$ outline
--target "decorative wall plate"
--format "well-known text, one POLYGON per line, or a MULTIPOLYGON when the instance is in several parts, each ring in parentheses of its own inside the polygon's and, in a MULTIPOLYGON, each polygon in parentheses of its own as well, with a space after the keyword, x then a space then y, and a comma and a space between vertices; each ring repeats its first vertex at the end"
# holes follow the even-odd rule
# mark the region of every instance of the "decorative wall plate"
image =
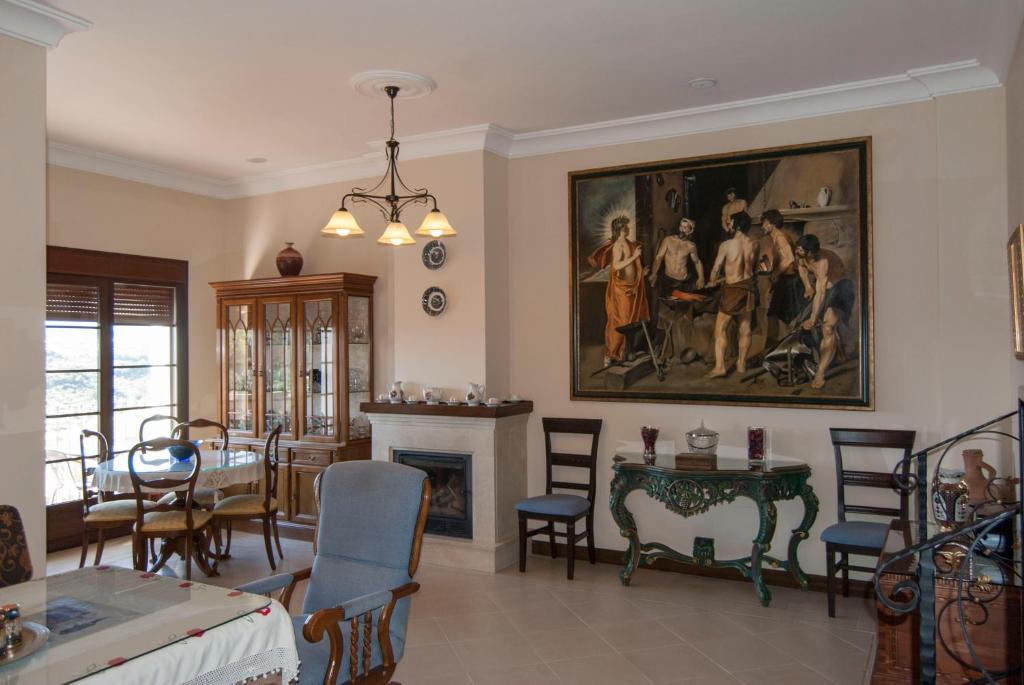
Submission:
POLYGON ((422 253, 422 260, 425 267, 431 270, 438 270, 446 263, 446 246, 438 240, 430 240, 424 247, 422 253))
POLYGON ((422 299, 422 306, 425 312, 430 316, 434 317, 438 316, 445 311, 447 303, 447 297, 444 291, 438 287, 429 287, 424 293, 422 299))

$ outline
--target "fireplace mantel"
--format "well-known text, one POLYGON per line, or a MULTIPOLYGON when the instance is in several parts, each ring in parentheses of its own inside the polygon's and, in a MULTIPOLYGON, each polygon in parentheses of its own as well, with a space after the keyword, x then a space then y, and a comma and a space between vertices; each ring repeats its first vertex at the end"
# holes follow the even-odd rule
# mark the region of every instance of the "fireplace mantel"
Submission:
POLYGON ((429 405, 423 402, 414 404, 379 402, 366 402, 360 404, 360 410, 365 413, 429 416, 460 417, 469 418, 503 418, 523 414, 533 413, 533 404, 530 400, 511 403, 505 403, 497 407, 492 407, 484 405, 471 406, 464 404, 451 406, 446 404, 429 405))
POLYGON ((514 505, 527 494, 527 426, 533 402, 523 401, 495 407, 458 405, 395 404, 374 402, 360 404, 372 426, 372 459, 383 461, 395 461, 394 453, 437 452, 444 454, 468 455, 471 463, 472 539, 426 534, 423 547, 423 560, 428 563, 473 570, 494 572, 514 563, 517 558, 517 520, 514 505))

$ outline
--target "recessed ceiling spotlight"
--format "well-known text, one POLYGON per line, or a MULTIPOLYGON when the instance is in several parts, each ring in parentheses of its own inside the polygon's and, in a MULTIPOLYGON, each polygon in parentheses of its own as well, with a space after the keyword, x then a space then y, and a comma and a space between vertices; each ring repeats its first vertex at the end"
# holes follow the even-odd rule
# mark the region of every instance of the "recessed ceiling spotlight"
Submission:
POLYGON ((255 164, 260 164, 265 163, 269 160, 264 157, 252 157, 246 159, 247 162, 255 164))
POLYGON ((717 84, 717 79, 705 77, 703 78, 697 78, 689 81, 689 87, 696 89, 709 89, 715 87, 717 84))

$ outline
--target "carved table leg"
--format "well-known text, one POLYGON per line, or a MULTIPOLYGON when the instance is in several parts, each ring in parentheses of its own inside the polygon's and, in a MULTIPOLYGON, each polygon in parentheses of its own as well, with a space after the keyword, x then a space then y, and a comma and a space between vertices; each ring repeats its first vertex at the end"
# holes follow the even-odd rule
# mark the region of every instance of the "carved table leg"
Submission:
POLYGON ((620 535, 628 539, 628 547, 626 553, 626 563, 619 575, 622 584, 628 587, 632 575, 638 566, 640 555, 640 546, 635 519, 624 503, 626 496, 629 492, 629 487, 622 476, 616 474, 612 481, 609 503, 613 519, 619 527, 620 535))
POLYGON ((811 486, 805 483, 800 492, 800 497, 804 505, 804 515, 798 527, 792 531, 788 546, 788 565, 790 573, 799 584, 802 590, 807 590, 809 586, 808 579, 800 566, 797 553, 800 542, 808 538, 809 531, 817 517, 819 501, 811 486))
POLYGON ((757 536, 753 541, 750 565, 751 578, 762 606, 768 607, 772 596, 765 583, 762 574, 762 555, 768 551, 775 532, 777 517, 777 509, 774 502, 765 498, 761 498, 757 501, 760 522, 757 536))

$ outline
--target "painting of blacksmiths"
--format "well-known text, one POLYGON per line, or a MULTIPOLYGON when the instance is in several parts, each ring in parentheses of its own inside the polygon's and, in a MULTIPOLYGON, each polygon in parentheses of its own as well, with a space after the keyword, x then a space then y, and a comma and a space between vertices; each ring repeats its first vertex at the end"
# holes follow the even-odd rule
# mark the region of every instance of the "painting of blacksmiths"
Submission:
POLYGON ((872 333, 870 139, 866 138, 570 173, 570 223, 572 306, 572 395, 574 399, 741 404, 872 409, 873 404, 872 333))

